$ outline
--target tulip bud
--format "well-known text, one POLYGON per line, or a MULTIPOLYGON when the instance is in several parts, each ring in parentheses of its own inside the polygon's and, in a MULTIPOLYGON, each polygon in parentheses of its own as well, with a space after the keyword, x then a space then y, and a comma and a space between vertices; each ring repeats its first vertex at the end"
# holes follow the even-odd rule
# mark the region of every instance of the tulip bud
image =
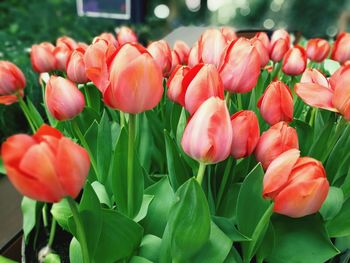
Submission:
POLYGON ((255 37, 251 40, 252 45, 253 45, 256 49, 259 54, 260 58, 260 65, 262 68, 266 66, 268 64, 269 60, 269 54, 268 49, 266 49, 262 41, 255 37))
POLYGON ((237 39, 237 36, 235 31, 234 28, 227 26, 225 26, 220 28, 220 31, 224 37, 226 41, 226 43, 230 43, 232 41, 237 39))
POLYGON ((270 57, 272 61, 277 62, 281 61, 289 49, 289 45, 286 39, 278 39, 278 40, 274 42, 271 46, 270 51, 270 57))
POLYGON ((103 33, 93 39, 92 43, 96 43, 97 41, 101 39, 105 41, 109 44, 111 44, 117 48, 119 47, 119 44, 117 40, 113 34, 111 33, 105 33, 107 32, 103 33))
POLYGON ((270 49, 270 41, 268 35, 264 32, 259 32, 254 36, 257 38, 262 42, 266 49, 267 50, 269 51, 270 49))
POLYGON ((349 70, 345 70, 337 82, 334 91, 334 95, 332 99, 332 103, 337 110, 341 113, 346 120, 350 121, 350 72, 349 70))
POLYGON ((154 59, 156 63, 159 67, 163 73, 163 77, 168 77, 170 73, 172 64, 172 57, 171 50, 168 44, 165 40, 159 40, 161 41, 157 41, 150 44, 147 49, 154 59))
POLYGON ((330 49, 330 44, 326 40, 318 38, 314 38, 316 39, 310 39, 307 44, 306 51, 307 56, 310 60, 318 62, 322 62, 323 61, 328 57, 330 49))
POLYGON ((271 37, 270 45, 273 46, 275 42, 279 40, 280 39, 284 39, 289 47, 290 45, 290 36, 288 32, 283 29, 279 29, 275 31, 274 31, 271 37))
POLYGON ((252 90, 256 86, 260 73, 260 57, 255 47, 251 44, 249 40, 244 38, 240 38, 235 42, 231 42, 224 52, 222 57, 221 64, 219 68, 220 75, 224 84, 225 90, 235 93, 246 93, 252 90))
POLYGON ((22 134, 13 135, 4 142, 1 149, 1 154, 6 172, 9 179, 16 189, 22 194, 32 199, 44 202, 57 202, 66 196, 77 197, 84 184, 89 171, 90 163, 89 157, 85 149, 64 136, 57 130, 44 124, 33 136, 22 134))
POLYGON ((178 40, 176 41, 175 42, 173 48, 174 51, 178 54, 180 61, 181 64, 187 64, 188 60, 188 57, 190 52, 190 48, 184 41, 178 40))
POLYGON ((69 79, 77 83, 86 83, 89 81, 86 75, 84 59, 84 50, 78 49, 74 51, 73 51, 67 63, 67 75, 69 79))
POLYGON ((204 164, 216 163, 224 160, 230 155, 231 146, 230 142, 232 141, 232 130, 229 113, 225 101, 219 98, 211 97, 202 104, 195 113, 188 123, 183 134, 181 144, 184 152, 194 159, 204 164))
POLYGON ((0 61, 0 104, 8 105, 13 103, 17 101, 17 93, 23 97, 23 90, 26 84, 26 80, 24 75, 22 71, 14 64, 10 62, 6 61, 0 61))
POLYGON ((51 115, 55 118, 60 121, 74 118, 76 116, 81 112, 82 112, 85 105, 84 95, 82 94, 74 83, 69 80, 59 77, 55 76, 51 76, 46 86, 45 99, 46 104, 51 115))
POLYGON ((109 77, 110 84, 103 93, 103 98, 105 102, 109 107, 133 114, 140 113, 153 108, 158 104, 162 97, 163 91, 164 91, 162 83, 162 72, 152 57, 145 48, 138 44, 129 44, 129 43, 122 46, 115 55, 111 62, 109 69, 110 74, 109 77))
POLYGON ((184 77, 190 70, 190 68, 186 66, 182 66, 178 65, 173 72, 169 78, 167 82, 168 92, 167 90, 167 95, 169 99, 185 107, 185 95, 186 91, 183 87, 182 82, 184 78, 184 77))
POLYGON ((171 75, 172 73, 175 69, 177 66, 181 64, 180 58, 176 51, 172 50, 174 51, 171 51, 171 59, 172 63, 170 73, 171 75))
POLYGON ((198 50, 200 61, 206 64, 213 64, 217 67, 219 66, 221 58, 221 56, 227 44, 226 45, 226 40, 223 34, 217 29, 207 29, 201 36, 198 42, 198 50))
POLYGON ((32 46, 30 55, 31 59, 31 62, 34 70, 39 73, 45 72, 49 72, 56 69, 56 60, 54 55, 54 51, 55 47, 50 43, 46 42, 41 43, 41 44, 32 46))
POLYGON ((350 42, 350 33, 343 32, 338 35, 336 40, 334 43, 331 56, 332 59, 337 61, 342 64, 343 64, 348 60, 350 60, 350 48, 349 50, 350 42))
POLYGON ((254 150, 258 142, 260 136, 260 132, 258 120, 254 112, 248 110, 244 110, 236 113, 231 117, 232 133, 233 131, 231 150, 231 155, 236 159, 244 158, 250 155, 254 150))
POLYGON ((263 118, 269 125, 273 125, 281 121, 290 122, 293 120, 293 112, 294 106, 293 101, 293 97, 287 85, 280 81, 276 81, 270 83, 264 93, 260 98, 257 105, 260 111, 260 113, 263 118))
POLYGON ((188 65, 189 67, 193 67, 201 62, 198 61, 200 61, 199 54, 198 46, 198 42, 196 42, 190 51, 188 59, 188 65))
POLYGON ((284 55, 283 61, 282 70, 285 74, 294 76, 297 75, 302 74, 305 70, 307 62, 306 53, 303 47, 299 46, 296 46, 292 48, 284 55))
POLYGON ((63 46, 57 46, 54 51, 54 55, 56 60, 56 69, 63 71, 66 71, 66 68, 68 60, 72 52, 71 50, 63 46))
POLYGON ((263 182, 263 197, 274 199, 274 212, 296 218, 316 213, 320 209, 328 194, 329 188, 329 184, 327 180, 325 170, 321 162, 309 157, 299 157, 301 153, 296 149, 292 149, 283 153, 272 162, 266 171, 263 182))
POLYGON ((79 47, 78 46, 77 42, 73 39, 69 37, 65 36, 61 37, 56 40, 56 47, 61 47, 66 48, 72 51, 79 47))
POLYGON ((185 106, 186 110, 190 112, 191 115, 193 115, 200 105, 210 97, 218 97, 224 100, 224 92, 223 85, 218 72, 215 66, 211 64, 198 64, 187 73, 182 82, 182 89, 185 93, 185 106))
POLYGON ((77 47, 76 49, 80 49, 84 51, 85 52, 88 47, 88 45, 86 43, 82 42, 78 42, 77 47))
POLYGON ((136 35, 132 29, 128 27, 124 26, 123 26, 118 30, 117 39, 117 40, 120 45, 124 45, 126 43, 135 43, 139 40, 138 39, 136 35))
POLYGON ((255 156, 258 162, 261 162, 262 166, 266 170, 272 161, 278 156, 282 153, 288 150, 293 148, 297 149, 299 148, 297 132, 294 128, 288 126, 288 124, 284 122, 279 122, 271 127, 261 135, 255 150, 255 156))

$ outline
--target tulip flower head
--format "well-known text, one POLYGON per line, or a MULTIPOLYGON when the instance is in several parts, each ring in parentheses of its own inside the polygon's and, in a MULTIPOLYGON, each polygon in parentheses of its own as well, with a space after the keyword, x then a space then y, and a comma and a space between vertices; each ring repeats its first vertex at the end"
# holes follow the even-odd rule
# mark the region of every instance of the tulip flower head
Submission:
POLYGON ((193 46, 190 51, 188 58, 188 65, 189 67, 193 67, 198 64, 200 63, 199 53, 198 46, 198 40, 193 46))
POLYGON ((55 46, 50 43, 46 42, 44 42, 38 45, 33 45, 31 48, 30 56, 33 69, 38 73, 49 72, 56 69, 56 59, 54 54, 55 46))
POLYGON ((137 43, 138 39, 137 36, 134 31, 130 28, 126 26, 123 26, 118 29, 117 38, 117 40, 120 45, 124 45, 126 43, 137 43))
POLYGON ((349 47, 350 43, 350 33, 343 32, 338 35, 336 40, 334 43, 331 56, 332 59, 337 61, 342 64, 343 64, 347 61, 350 60, 350 51, 349 47))
POLYGON ((87 83, 89 80, 86 75, 84 57, 85 50, 79 48, 79 49, 74 50, 68 60, 67 65, 67 75, 69 79, 77 83, 87 83))
POLYGON ((322 62, 323 61, 328 57, 330 50, 330 46, 329 42, 323 39, 317 38, 313 39, 310 39, 307 44, 306 51, 307 56, 310 60, 318 62, 322 62))
POLYGON ((289 49, 289 45, 287 40, 283 39, 278 39, 278 40, 274 42, 271 46, 270 51, 270 57, 272 61, 277 62, 281 61, 289 49))
POLYGON ((182 82, 185 76, 190 70, 190 68, 186 66, 182 66, 178 65, 173 72, 169 78, 167 82, 168 92, 167 90, 167 95, 169 99, 185 107, 185 98, 186 90, 182 84, 182 82))
POLYGON ((284 39, 289 47, 290 45, 290 36, 288 32, 286 30, 282 29, 279 29, 274 31, 271 37, 270 43, 271 47, 275 44, 274 43, 280 39, 284 39))
POLYGON ((163 74, 164 77, 168 77, 171 71, 172 65, 172 57, 171 50, 168 44, 165 40, 161 40, 153 42, 148 46, 147 50, 152 56, 161 70, 162 70, 163 74))
POLYGON ((262 41, 262 42, 266 49, 267 50, 269 51, 270 49, 270 40, 268 36, 265 32, 259 32, 254 36, 261 41, 262 41))
POLYGON ((292 48, 285 54, 283 59, 282 70, 285 74, 293 76, 302 74, 305 70, 306 68, 307 60, 306 53, 303 47, 299 46, 296 46, 292 48))
POLYGON ((268 64, 269 60, 269 52, 266 48, 264 44, 261 40, 256 37, 254 37, 251 41, 252 44, 256 49, 259 54, 260 58, 260 64, 262 68, 266 66, 268 64))
POLYGON ((178 54, 180 61, 181 64, 187 64, 188 60, 188 57, 191 49, 190 48, 185 42, 181 40, 176 40, 173 47, 173 51, 174 51, 178 54))

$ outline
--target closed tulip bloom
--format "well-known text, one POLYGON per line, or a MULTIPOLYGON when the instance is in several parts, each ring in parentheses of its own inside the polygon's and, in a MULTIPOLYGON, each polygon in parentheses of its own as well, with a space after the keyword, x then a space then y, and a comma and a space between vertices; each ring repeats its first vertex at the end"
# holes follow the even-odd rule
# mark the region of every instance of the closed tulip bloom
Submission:
POLYGON ((18 100, 17 94, 23 96, 23 90, 26 84, 25 76, 21 70, 14 64, 10 62, 6 61, 0 61, 0 104, 10 105, 18 100))
POLYGON ((332 103, 336 109, 340 112, 346 120, 350 121, 350 71, 346 70, 341 76, 342 77, 338 80, 334 89, 334 95, 332 99, 332 103))
POLYGON ((271 127, 261 135, 255 150, 255 156, 258 162, 261 162, 262 166, 266 170, 272 161, 276 158, 282 153, 288 150, 293 149, 297 149, 299 148, 297 132, 294 128, 288 126, 288 124, 284 122, 279 122, 271 127))
POLYGON ((131 28, 124 26, 123 26, 119 28, 117 35, 117 40, 120 45, 124 45, 126 43, 136 43, 138 40, 137 36, 131 28))
POLYGON ((165 40, 160 40, 154 42, 149 45, 147 49, 154 59, 156 63, 159 67, 163 73, 163 77, 168 77, 171 71, 172 63, 172 57, 171 50, 168 44, 165 40))
POLYGON ((119 44, 117 40, 113 34, 111 33, 107 33, 105 32, 103 33, 98 36, 94 38, 92 43, 96 43, 99 39, 103 39, 104 40, 108 43, 114 45, 117 49, 119 46, 119 44))
POLYGON ((277 29, 279 30, 274 31, 271 37, 270 44, 271 46, 277 41, 280 39, 282 39, 286 40, 287 45, 290 46, 290 36, 288 32, 286 30, 282 29, 277 29))
POLYGON ((293 101, 293 97, 287 85, 280 81, 275 81, 270 83, 264 93, 260 98, 257 104, 260 111, 260 113, 263 118, 269 125, 273 125, 281 121, 290 122, 293 120, 293 112, 294 106, 293 101))
POLYGON ((199 64, 191 69, 185 76, 182 82, 182 89, 185 93, 185 97, 184 101, 186 110, 190 112, 192 116, 194 113, 204 101, 211 97, 219 97, 220 99, 224 99, 224 90, 223 85, 218 72, 215 66, 211 64, 199 64))
POLYGON ((227 44, 226 40, 223 34, 217 29, 207 29, 201 36, 198 42, 198 50, 200 61, 201 62, 207 64, 213 64, 217 67, 219 66, 222 54, 227 44))
POLYGON ((56 47, 61 47, 66 48, 72 51, 77 48, 78 48, 78 43, 73 39, 67 36, 65 36, 58 38, 56 41, 56 47))
POLYGON ((321 162, 309 157, 299 157, 301 153, 296 149, 292 149, 283 153, 274 160, 270 165, 265 174, 263 182, 263 197, 273 199, 274 203, 273 211, 280 214, 286 215, 290 217, 297 218, 316 213, 320 209, 328 194, 329 188, 329 184, 327 180, 325 170, 321 162))
POLYGON ((173 49, 178 55, 180 59, 180 63, 183 64, 187 64, 188 60, 188 57, 191 49, 190 48, 187 44, 187 43, 181 40, 176 40, 174 44, 173 49))
POLYGON ((265 32, 259 32, 254 36, 257 38, 261 41, 262 41, 262 42, 266 49, 267 50, 269 51, 270 49, 270 40, 268 36, 265 32))
POLYGON ((168 92, 167 90, 167 95, 169 99, 185 107, 185 97, 186 89, 183 88, 182 82, 185 76, 190 70, 190 68, 186 66, 182 66, 178 65, 173 72, 169 78, 167 82, 168 92))
POLYGON ((82 42, 78 42, 76 50, 77 49, 85 50, 83 51, 85 52, 88 47, 88 45, 86 43, 82 42))
POLYGON ((350 60, 350 48, 349 50, 350 42, 350 34, 345 32, 342 32, 342 33, 338 35, 336 41, 335 41, 333 46, 331 58, 343 64, 347 61, 350 60))
POLYGON ((63 71, 66 71, 66 68, 68 60, 72 52, 73 51, 67 48, 68 47, 61 46, 57 46, 56 48, 55 46, 54 54, 56 61, 56 69, 63 71))
POLYGON ((226 43, 230 43, 232 41, 237 39, 237 36, 235 31, 234 28, 227 26, 223 26, 225 27, 221 27, 220 30, 224 37, 226 41, 226 43))
POLYGON ((244 38, 241 38, 236 41, 231 42, 224 52, 222 57, 221 64, 219 68, 220 75, 224 84, 225 90, 235 93, 246 93, 252 90, 256 86, 260 73, 260 67, 261 63, 259 54, 255 47, 251 44, 249 40, 244 38))
POLYGON ((330 46, 329 42, 323 39, 317 38, 313 39, 310 39, 307 44, 306 51, 307 56, 310 60, 318 62, 322 62, 323 61, 328 57, 330 50, 330 46))
POLYGON ((78 50, 73 51, 67 63, 67 75, 69 79, 77 83, 87 83, 89 80, 86 75, 84 59, 84 50, 80 49, 76 49, 78 50))
POLYGON ((260 64, 262 68, 266 66, 268 63, 270 58, 269 57, 269 52, 266 48, 261 40, 255 37, 251 40, 252 45, 256 48, 256 49, 259 54, 260 58, 260 64))
POLYGON ((55 76, 51 76, 46 86, 45 99, 46 104, 51 115, 58 120, 62 121, 73 118, 83 111, 85 104, 84 96, 73 82, 64 78, 55 76))
POLYGON ((191 67, 191 68, 200 63, 199 53, 198 48, 198 42, 196 42, 190 51, 188 59, 188 66, 191 67))
POLYGON ((194 159, 205 164, 216 163, 225 160, 230 154, 232 137, 232 130, 229 113, 225 101, 215 97, 211 97, 202 104, 190 120, 187 125, 183 134, 181 144, 184 152, 194 159))
POLYGON ((56 69, 56 60, 54 55, 54 51, 55 47, 50 43, 46 42, 44 42, 38 45, 33 45, 31 48, 30 56, 32 65, 34 70, 39 73, 45 72, 49 72, 56 69))
POLYGON ((172 50, 171 53, 171 57, 172 57, 171 59, 172 63, 170 73, 171 75, 172 73, 178 65, 182 65, 180 58, 176 51, 172 50))
POLYGON ((307 62, 306 53, 303 47, 299 46, 294 46, 296 47, 291 48, 285 55, 283 59, 282 70, 285 74, 294 76, 297 75, 302 74, 305 70, 307 62))
POLYGON ((232 132, 233 132, 231 149, 231 155, 236 159, 244 158, 250 155, 254 150, 258 142, 260 135, 259 123, 257 117, 253 111, 246 110, 242 110, 234 114, 231 118, 232 132))
POLYGON ((135 114, 140 113, 153 108, 158 104, 161 99, 163 93, 162 76, 162 72, 152 57, 145 48, 138 44, 130 44, 128 43, 121 47, 112 60, 109 68, 110 76, 110 84, 103 93, 103 99, 108 106, 114 109, 118 109, 124 112, 135 114))
POLYGON ((66 196, 77 197, 84 184, 89 171, 90 163, 89 157, 85 149, 64 136, 57 130, 44 124, 32 137, 26 134, 19 134, 9 137, 2 145, 1 150, 1 154, 7 176, 16 189, 23 195, 35 200, 43 202, 58 202, 66 196))
POLYGON ((281 61, 289 49, 289 45, 287 40, 283 39, 278 39, 278 40, 274 42, 271 46, 270 51, 270 59, 275 62, 277 62, 281 61))

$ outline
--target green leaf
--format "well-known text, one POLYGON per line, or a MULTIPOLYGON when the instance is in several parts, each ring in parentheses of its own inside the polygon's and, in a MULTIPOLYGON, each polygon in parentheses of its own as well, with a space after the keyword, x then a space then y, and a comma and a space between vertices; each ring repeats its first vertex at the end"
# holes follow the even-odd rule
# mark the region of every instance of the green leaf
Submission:
POLYGON ((236 242, 249 241, 250 239, 238 231, 235 225, 233 220, 231 219, 226 218, 222 217, 213 216, 212 219, 215 224, 234 242, 236 242))
POLYGON ((341 237, 345 236, 350 235, 350 199, 347 199, 344 203, 339 213, 331 220, 326 223, 326 227, 330 237, 341 237))
POLYGON ((26 197, 23 197, 21 204, 21 208, 23 217, 23 230, 25 241, 28 242, 28 236, 32 230, 35 226, 36 222, 36 217, 37 201, 31 199, 26 197))
POLYGON ((69 254, 70 262, 73 263, 83 263, 83 259, 82 254, 81 247, 78 241, 75 237, 73 237, 70 243, 69 250, 69 254))
POLYGON ((0 255, 0 262, 3 263, 17 263, 17 262, 10 259, 6 258, 5 257, 0 255))
POLYGON ((141 226, 129 218, 118 212, 113 210, 102 209, 102 229, 95 255, 95 262, 103 262, 105 263, 114 262, 131 256, 134 251, 139 245, 141 241, 143 230, 141 226))
POLYGON ((148 208, 148 212, 145 218, 140 222, 144 229, 145 233, 155 235, 162 238, 164 230, 166 226, 170 209, 174 201, 174 194, 173 190, 170 185, 167 177, 164 177, 159 181, 145 190, 145 194, 152 195, 154 196, 153 199, 148 208))
POLYGON ((243 262, 241 257, 237 250, 233 247, 232 247, 227 257, 224 262, 225 263, 241 263, 243 262))
POLYGON ((344 194, 344 199, 348 199, 346 198, 350 197, 350 170, 349 168, 347 175, 346 174, 344 182, 341 187, 344 194))
POLYGON ((37 110, 33 103, 32 102, 29 98, 30 97, 26 97, 27 104, 32 118, 35 123, 36 126, 39 127, 43 124, 44 124, 44 122, 40 114, 37 110))
MULTIPOLYGON (((100 116, 94 109, 87 107, 85 107, 82 113, 81 113, 74 119, 78 121, 78 125, 83 135, 84 134, 85 134, 93 122, 98 122, 100 118, 100 116)), ((95 138, 94 140, 96 141, 96 137, 93 138, 95 138)))
POLYGON ((47 255, 44 260, 43 263, 59 263, 61 262, 60 258, 58 254, 51 253, 47 255))
POLYGON ((139 250, 139 255, 153 262, 158 262, 161 245, 162 240, 158 237, 153 235, 145 235, 142 240, 139 250))
POLYGON ((324 64, 324 69, 327 71, 332 75, 341 65, 337 61, 330 59, 325 59, 324 64))
POLYGON ((267 257, 271 254, 275 246, 275 233, 274 228, 271 222, 270 222, 263 240, 260 246, 257 251, 256 256, 256 261, 259 263, 263 263, 267 257))
POLYGON ((160 262, 167 262, 171 259, 178 262, 186 262, 200 250, 205 245, 209 238, 210 232, 210 214, 208 204, 204 193, 201 187, 195 179, 191 178, 177 190, 175 198, 176 201, 172 207, 169 216, 168 222, 163 236, 163 240, 161 252, 160 262))
POLYGON ((3 162, 1 156, 0 159, 0 174, 6 174, 6 170, 5 170, 3 162))
POLYGON ((237 200, 241 185, 240 183, 236 183, 234 184, 230 184, 227 189, 228 190, 224 192, 223 197, 217 212, 218 215, 221 216, 228 218, 235 219, 237 212, 236 214, 237 200))
POLYGON ((103 204, 107 205, 108 207, 112 207, 112 203, 109 197, 104 185, 97 181, 94 181, 91 185, 98 198, 100 203, 103 204))
POLYGON ((153 199, 154 196, 152 195, 144 195, 143 198, 142 204, 139 212, 134 219, 135 222, 138 222, 145 218, 147 214, 148 210, 148 208, 153 199))
POLYGON ((152 261, 150 261, 145 258, 137 256, 133 256, 129 262, 132 263, 152 263, 152 261))
POLYGON ((292 126, 295 127, 298 135, 299 143, 300 150, 302 154, 307 154, 311 146, 311 144, 313 140, 313 129, 310 127, 311 126, 303 121, 295 119, 292 123, 291 127, 292 126))
POLYGON ((328 193, 327 197, 320 210, 320 212, 322 216, 325 221, 328 221, 335 217, 341 209, 344 201, 344 196, 343 192, 340 188, 332 186, 331 186, 328 193))
POLYGON ((321 161, 323 157, 328 154, 327 151, 327 145, 329 141, 334 125, 333 122, 328 122, 320 132, 321 133, 314 133, 319 135, 313 143, 310 148, 308 155, 321 161))
POLYGON ((51 208, 51 213, 53 217, 62 228, 67 231, 70 231, 68 224, 69 218, 72 217, 72 213, 70 209, 69 205, 66 199, 62 199, 60 202, 56 203, 53 204, 51 208))
POLYGON ((139 114, 138 123, 138 134, 137 138, 138 152, 139 157, 142 167, 146 169, 146 171, 149 171, 152 163, 152 155, 149 150, 154 148, 155 146, 153 141, 152 130, 151 130, 149 121, 148 121, 146 113, 141 113, 143 114, 139 114))
POLYGON ((284 216, 277 216, 273 218, 273 223, 275 231, 275 247, 272 253, 267 260, 268 262, 279 263, 314 263, 325 262, 339 253, 330 240, 323 226, 319 216, 315 215, 299 218, 291 218, 284 216))

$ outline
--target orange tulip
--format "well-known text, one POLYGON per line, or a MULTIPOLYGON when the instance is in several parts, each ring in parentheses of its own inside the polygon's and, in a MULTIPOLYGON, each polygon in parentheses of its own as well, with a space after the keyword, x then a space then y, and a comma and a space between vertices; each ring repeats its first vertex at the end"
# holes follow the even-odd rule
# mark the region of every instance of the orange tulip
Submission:
POLYGON ((288 124, 284 122, 279 122, 271 127, 261 135, 255 150, 255 156, 258 162, 262 162, 261 163, 264 169, 267 169, 272 161, 276 158, 282 153, 290 149, 297 149, 299 148, 297 132, 294 128, 288 126, 288 124))
POLYGON ((126 43, 135 43, 139 40, 138 39, 136 35, 132 29, 128 27, 124 26, 123 26, 119 28, 117 36, 117 40, 120 45, 124 45, 126 43))
POLYGON ((182 66, 178 65, 173 72, 169 78, 167 82, 168 92, 167 90, 167 95, 169 99, 185 107, 185 95, 186 91, 183 87, 182 82, 184 78, 184 77, 190 70, 190 68, 186 66, 182 66))
POLYGON ((22 71, 14 64, 10 62, 6 61, 0 61, 0 104, 8 105, 13 103, 17 101, 17 93, 23 97, 23 90, 26 84, 26 80, 24 75, 22 71))
POLYGON ((154 108, 160 101, 164 90, 162 83, 162 72, 152 57, 145 48, 138 44, 133 44, 127 43, 121 47, 111 60, 109 67, 109 79, 110 83, 103 93, 103 98, 105 102, 109 107, 133 114, 139 113, 154 108))
POLYGON ((66 196, 77 197, 84 183, 89 171, 90 163, 89 157, 85 149, 64 136, 57 130, 44 124, 33 136, 22 134, 13 135, 4 142, 1 149, 1 154, 8 178, 18 191, 22 194, 32 199, 44 202, 57 202, 66 196))
POLYGON ((72 52, 72 53, 67 63, 67 75, 69 79, 77 83, 87 83, 89 80, 86 75, 84 59, 84 55, 85 51, 84 50, 79 48, 72 52))
POLYGON ((160 40, 154 42, 149 45, 147 49, 148 51, 152 56, 159 67, 163 73, 163 77, 168 77, 171 71, 172 65, 172 57, 171 50, 168 44, 165 40, 160 40))
POLYGON ((178 40, 176 41, 175 42, 173 48, 174 51, 178 54, 180 61, 181 64, 187 64, 188 60, 188 58, 190 51, 190 47, 184 41, 178 40))
POLYGON ((219 66, 221 58, 221 56, 227 44, 224 35, 217 29, 207 29, 201 36, 198 42, 198 52, 200 60, 199 61, 206 64, 213 64, 217 67, 219 66))
POLYGON ((244 158, 250 155, 254 150, 258 142, 260 136, 260 132, 258 120, 254 112, 248 110, 244 110, 236 113, 231 117, 232 133, 233 131, 231 150, 231 155, 236 159, 244 158))
POLYGON ((310 39, 307 44, 306 51, 307 56, 310 60, 318 62, 321 62, 327 58, 329 54, 330 48, 330 44, 326 40, 318 38, 314 38, 316 39, 310 39))
POLYGON ((56 59, 54 55, 54 51, 55 47, 50 43, 46 42, 44 42, 38 45, 34 45, 31 47, 31 51, 30 56, 32 65, 34 70, 39 73, 45 72, 49 72, 56 69, 56 59))
POLYGON ((289 50, 285 55, 283 59, 282 71, 286 74, 289 75, 293 75, 291 76, 302 74, 305 70, 307 62, 306 53, 303 47, 297 45, 289 50))
POLYGON ((270 57, 272 61, 277 62, 281 61, 289 49, 289 45, 287 40, 283 39, 279 39, 272 44, 271 43, 270 53, 270 57))
POLYGON ((336 40, 334 43, 331 56, 332 59, 337 61, 343 64, 347 61, 350 60, 350 51, 349 47, 350 43, 350 33, 343 32, 338 35, 336 40))
POLYGON ((181 144, 184 152, 194 159, 202 163, 208 164, 211 163, 216 163, 224 160, 230 155, 231 146, 230 142, 232 141, 232 130, 229 113, 225 101, 215 97, 211 97, 204 102, 198 109, 188 123, 183 134, 181 144))
POLYGON ((269 125, 273 125, 281 121, 290 122, 293 120, 293 112, 294 106, 293 101, 293 97, 287 85, 279 81, 275 81, 270 83, 264 93, 260 98, 257 105, 263 118, 269 125))
POLYGON ((325 170, 321 162, 309 157, 299 157, 300 153, 297 149, 292 149, 283 153, 272 162, 265 173, 263 184, 263 197, 274 199, 274 212, 296 218, 316 213, 320 209, 328 194, 329 188, 329 184, 327 180, 325 170))
POLYGON ((251 39, 251 42, 253 46, 254 46, 259 54, 260 58, 260 65, 262 68, 266 66, 268 63, 270 58, 269 57, 269 52, 266 48, 264 44, 261 40, 256 37, 255 37, 251 39))
POLYGON ((76 116, 82 111, 85 105, 84 97, 77 87, 72 81, 59 77, 55 76, 51 76, 48 82, 46 87, 45 98, 46 104, 51 115, 60 121, 74 118, 76 116))

